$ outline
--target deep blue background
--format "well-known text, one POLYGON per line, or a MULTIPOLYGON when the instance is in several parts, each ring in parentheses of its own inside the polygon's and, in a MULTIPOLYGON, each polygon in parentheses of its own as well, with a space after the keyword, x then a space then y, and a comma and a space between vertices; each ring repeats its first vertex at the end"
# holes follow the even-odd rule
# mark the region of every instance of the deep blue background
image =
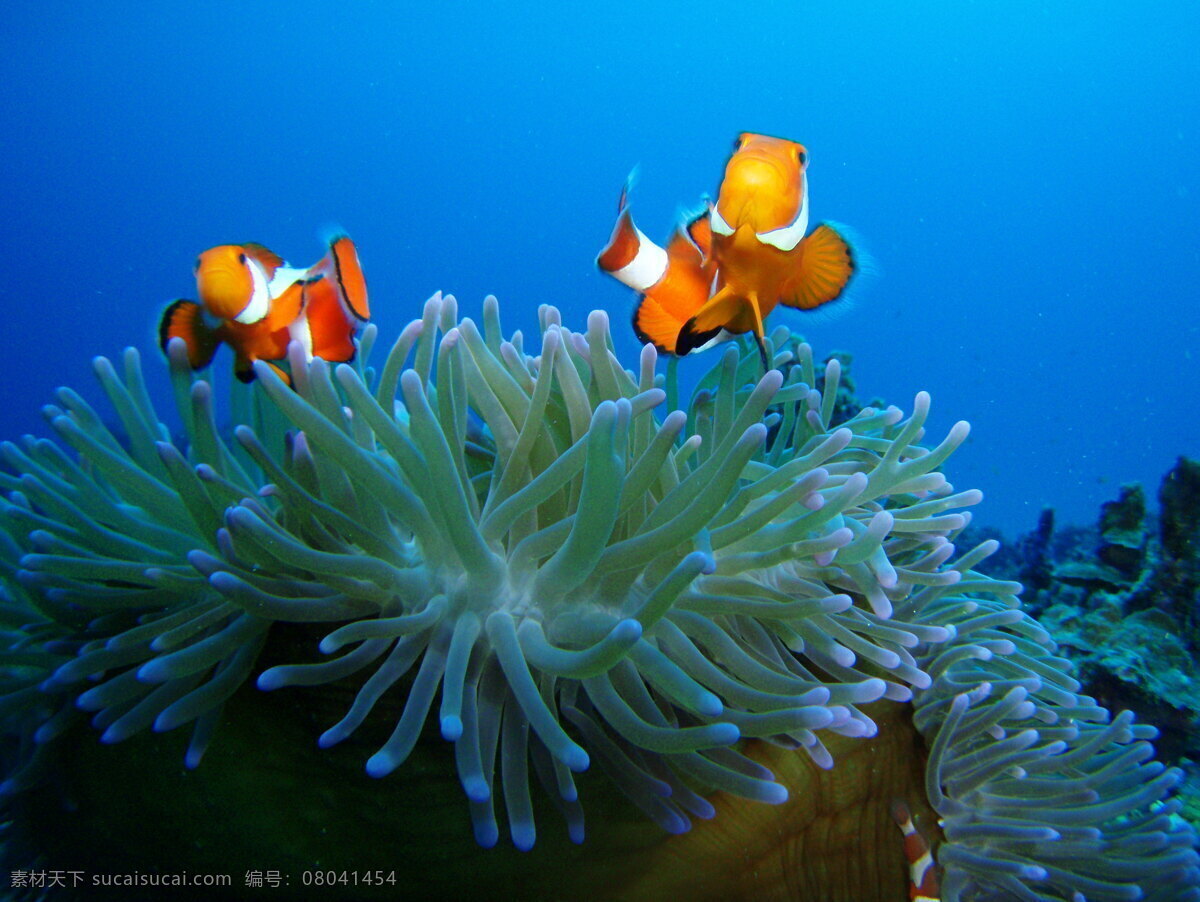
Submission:
POLYGON ((149 354, 151 379, 166 383, 153 346, 153 326, 165 301, 191 293, 194 254, 213 244, 258 240, 302 265, 320 256, 319 228, 336 220, 358 241, 384 337, 393 336, 434 289, 452 291, 473 316, 488 291, 500 296, 507 327, 534 332, 536 305, 555 302, 578 330, 588 309, 607 308, 630 365, 637 345, 625 325, 632 300, 624 289, 594 271, 593 258, 608 236, 619 187, 633 163, 642 164, 634 211, 646 233, 665 239, 677 208, 715 189, 732 138, 742 129, 787 136, 809 146, 814 216, 852 224, 878 262, 879 276, 840 317, 819 321, 777 312, 809 337, 819 352, 850 350, 860 389, 908 408, 917 389, 933 394, 936 433, 963 417, 975 426, 970 443, 949 462, 952 482, 985 489, 982 520, 1010 529, 1030 528, 1042 504, 1054 504, 1067 519, 1088 520, 1121 481, 1156 481, 1178 453, 1200 454, 1198 341, 1200 12, 1195 3, 1024 2, 887 4, 641 3, 597 4, 247 3, 10 5, 0 35, 0 194, 5 266, 0 285, 0 437, 44 430, 37 411, 59 383, 93 391, 89 359, 135 343, 149 354))

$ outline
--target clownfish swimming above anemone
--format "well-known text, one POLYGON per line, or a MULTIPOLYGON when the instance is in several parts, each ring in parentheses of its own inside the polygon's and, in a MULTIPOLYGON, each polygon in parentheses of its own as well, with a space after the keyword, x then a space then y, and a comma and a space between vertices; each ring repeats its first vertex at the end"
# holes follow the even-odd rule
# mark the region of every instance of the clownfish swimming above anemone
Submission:
POLYGON ((359 323, 369 319, 369 304, 365 280, 354 243, 348 236, 339 233, 330 238, 326 255, 307 269, 292 268, 278 255, 258 243, 217 246, 202 252, 194 263, 199 302, 180 298, 167 306, 159 323, 159 342, 165 352, 171 339, 182 338, 187 348, 189 365, 194 369, 208 367, 221 343, 229 344, 235 355, 235 374, 243 383, 254 380, 253 361, 262 359, 287 378, 272 361, 285 359, 289 342, 298 341, 309 360, 315 357, 337 362, 351 361, 355 354, 354 336, 359 323))
POLYGON ((599 268, 640 293, 632 324, 640 339, 664 352, 681 356, 737 334, 752 332, 767 367, 764 344, 764 320, 778 304, 810 311, 841 298, 858 267, 852 246, 836 226, 822 222, 809 234, 808 154, 804 146, 790 140, 743 132, 735 143, 720 186, 717 201, 676 229, 665 249, 653 243, 634 225, 628 206, 629 182, 621 195, 617 222, 608 244, 596 260, 599 268))

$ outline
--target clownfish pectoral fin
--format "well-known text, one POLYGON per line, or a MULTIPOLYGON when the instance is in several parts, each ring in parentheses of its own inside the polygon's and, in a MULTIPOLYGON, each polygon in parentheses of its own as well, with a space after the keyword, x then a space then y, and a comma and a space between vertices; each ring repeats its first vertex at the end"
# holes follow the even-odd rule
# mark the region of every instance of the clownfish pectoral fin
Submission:
POLYGON ((354 358, 356 350, 353 338, 355 331, 355 321, 343 304, 339 289, 333 278, 317 277, 303 285, 304 302, 302 312, 287 326, 291 340, 299 342, 309 360, 316 357, 335 362, 348 362, 354 358))
POLYGON ((238 380, 245 384, 251 384, 256 378, 252 365, 252 361, 244 361, 240 359, 235 365, 234 372, 238 380))
POLYGON ((780 299, 786 306, 807 310, 813 309, 841 298, 857 269, 857 263, 852 245, 830 223, 822 223, 800 242, 790 254, 796 258, 795 268, 787 282, 780 299))
POLYGON ((742 326, 745 319, 745 301, 726 288, 721 288, 699 308, 683 325, 678 336, 676 353, 681 355, 701 348, 725 330, 734 333, 749 331, 750 325, 742 326))
POLYGON ((902 800, 893 800, 891 812, 903 835, 904 853, 909 866, 910 898, 914 902, 940 902, 940 891, 935 863, 928 843, 914 824, 908 807, 902 800))
POLYGON ((271 361, 259 358, 254 358, 237 354, 235 361, 234 373, 238 380, 245 384, 250 384, 256 380, 256 374, 254 368, 254 363, 259 362, 270 368, 285 384, 291 387, 293 383, 290 374, 275 363, 271 361))
POLYGON ((163 313, 159 325, 159 344, 165 354, 172 338, 182 339, 187 347, 188 362, 193 370, 202 369, 210 364, 221 342, 216 330, 209 326, 205 319, 203 306, 193 301, 180 299, 170 304, 163 313))

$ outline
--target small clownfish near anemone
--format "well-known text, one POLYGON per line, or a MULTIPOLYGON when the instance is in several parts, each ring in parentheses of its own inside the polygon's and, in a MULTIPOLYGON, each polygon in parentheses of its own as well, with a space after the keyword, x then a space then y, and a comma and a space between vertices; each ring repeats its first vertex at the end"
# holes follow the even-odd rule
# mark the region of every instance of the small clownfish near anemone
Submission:
POLYGON ((358 323, 369 319, 369 305, 365 280, 354 243, 344 233, 332 236, 326 256, 308 269, 291 268, 281 257, 260 244, 222 245, 205 250, 196 260, 195 271, 199 302, 183 299, 174 301, 163 313, 159 327, 160 345, 165 352, 172 338, 181 338, 187 346, 189 364, 194 369, 208 367, 221 343, 229 344, 235 354, 235 374, 243 383, 254 380, 253 361, 265 360, 287 381, 289 377, 272 362, 285 358, 289 341, 299 341, 308 359, 315 357, 341 362, 352 360, 356 349, 353 340, 358 323))
POLYGON ((632 323, 640 339, 664 352, 681 356, 737 334, 752 332, 767 368, 763 321, 778 304, 809 311, 841 298, 857 269, 855 254, 848 240, 830 223, 821 223, 809 234, 808 156, 805 147, 792 141, 751 133, 741 133, 726 166, 717 201, 676 229, 665 249, 651 242, 634 224, 628 207, 629 181, 622 193, 617 222, 609 243, 596 260, 599 268, 641 293, 632 323))
POLYGON ((904 853, 909 865, 910 899, 914 902, 940 902, 940 890, 936 866, 928 843, 915 826, 908 806, 901 799, 892 802, 892 815, 904 837, 904 853))

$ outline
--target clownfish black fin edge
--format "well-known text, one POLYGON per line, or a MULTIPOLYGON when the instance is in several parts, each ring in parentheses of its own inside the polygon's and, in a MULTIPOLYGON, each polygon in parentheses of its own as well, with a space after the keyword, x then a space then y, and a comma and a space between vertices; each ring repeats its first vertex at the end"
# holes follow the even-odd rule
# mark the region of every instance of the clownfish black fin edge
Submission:
POLYGON ((205 321, 203 307, 194 301, 180 298, 174 301, 164 310, 159 322, 158 337, 160 349, 166 354, 170 341, 174 338, 182 339, 187 347, 189 364, 193 370, 202 369, 210 364, 221 342, 217 334, 205 321))
POLYGON ((659 354, 666 355, 670 355, 674 353, 640 327, 638 323, 638 317, 645 295, 639 294, 637 303, 630 317, 632 327, 636 337, 644 344, 649 344, 653 346, 659 354))
POLYGON ((696 332, 694 318, 688 320, 681 329, 677 339, 675 353, 679 356, 683 356, 703 346, 722 332, 721 327, 696 332))

